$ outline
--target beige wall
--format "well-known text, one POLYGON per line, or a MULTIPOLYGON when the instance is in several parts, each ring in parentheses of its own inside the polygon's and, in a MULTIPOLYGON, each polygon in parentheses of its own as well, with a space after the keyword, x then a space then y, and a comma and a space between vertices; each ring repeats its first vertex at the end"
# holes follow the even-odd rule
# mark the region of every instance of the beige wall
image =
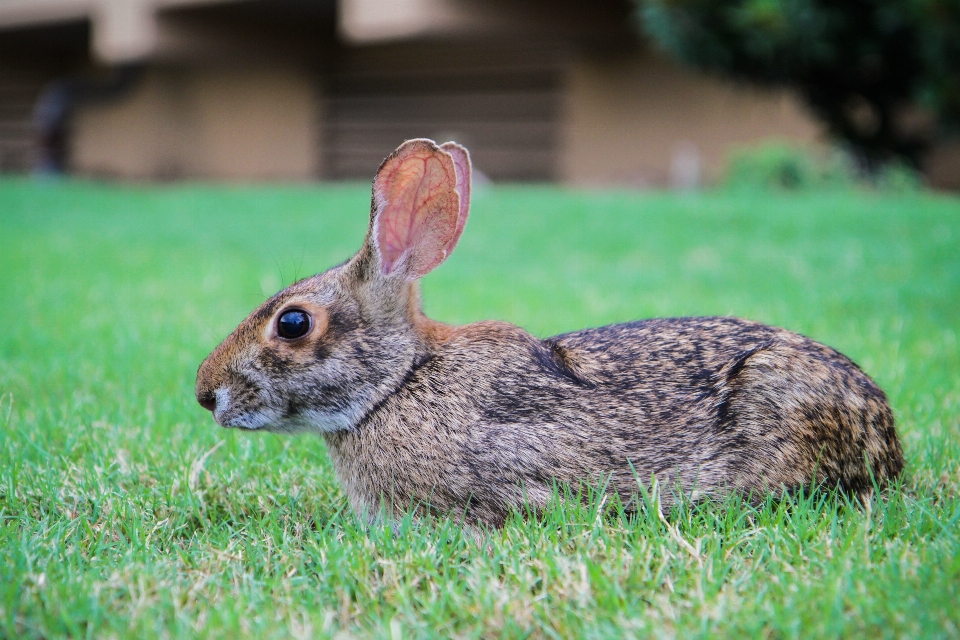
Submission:
POLYGON ((683 70, 653 54, 637 54, 617 59, 583 59, 574 63, 569 74, 563 128, 562 174, 567 182, 579 185, 627 184, 639 186, 662 186, 684 179, 677 173, 689 172, 691 163, 700 165, 701 182, 709 183, 719 179, 731 150, 772 137, 815 145, 820 138, 820 129, 798 102, 787 93, 762 91, 707 77, 683 70))
POLYGON ((310 74, 290 67, 267 68, 151 68, 129 94, 107 102, 83 105, 73 119, 72 169, 79 174, 141 179, 187 177, 238 180, 307 180, 317 175, 319 124, 317 87, 310 74))

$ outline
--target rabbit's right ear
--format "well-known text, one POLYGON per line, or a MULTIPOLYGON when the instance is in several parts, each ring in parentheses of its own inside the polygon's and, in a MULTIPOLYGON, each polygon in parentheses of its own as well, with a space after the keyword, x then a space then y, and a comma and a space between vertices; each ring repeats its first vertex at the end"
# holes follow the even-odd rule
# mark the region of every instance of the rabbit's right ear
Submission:
POLYGON ((368 241, 378 259, 380 274, 387 276, 398 274, 411 281, 420 278, 444 261, 453 249, 463 230, 469 210, 470 184, 470 162, 467 150, 453 142, 438 146, 427 138, 405 141, 381 166, 373 183, 373 206, 371 226, 368 241))

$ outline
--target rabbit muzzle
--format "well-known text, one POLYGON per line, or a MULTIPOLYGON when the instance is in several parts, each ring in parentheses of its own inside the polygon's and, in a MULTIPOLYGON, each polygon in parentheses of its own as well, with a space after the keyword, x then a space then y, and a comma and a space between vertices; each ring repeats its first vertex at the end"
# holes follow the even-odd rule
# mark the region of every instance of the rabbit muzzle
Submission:
POLYGON ((244 366, 244 359, 235 352, 230 353, 229 344, 233 340, 229 339, 203 362, 198 372, 195 393, 198 403, 213 414, 215 421, 221 426, 230 428, 261 429, 277 421, 282 413, 265 390, 270 388, 269 380, 250 366, 244 366))
POLYGON ((203 407, 211 412, 216 422, 222 427, 255 430, 267 428, 282 421, 282 413, 260 389, 256 383, 241 376, 231 376, 232 380, 222 383, 215 387, 197 387, 197 400, 203 407))

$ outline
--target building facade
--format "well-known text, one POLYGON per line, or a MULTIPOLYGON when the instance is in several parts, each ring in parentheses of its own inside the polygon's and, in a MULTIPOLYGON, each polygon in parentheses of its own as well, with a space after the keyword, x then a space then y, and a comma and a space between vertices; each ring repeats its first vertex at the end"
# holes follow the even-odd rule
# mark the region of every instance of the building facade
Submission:
MULTIPOLYGON (((470 147, 477 169, 494 181, 557 181, 575 185, 693 186, 718 180, 732 150, 772 138, 813 146, 823 143, 821 127, 790 92, 755 89, 680 68, 638 38, 631 27, 631 4, 625 1, 508 0, 0 0, 0 171, 23 171, 46 162, 78 175, 143 180, 187 178, 237 180, 369 179, 385 155, 406 138, 456 139, 470 147)), ((947 149, 934 159, 930 176, 943 186, 960 186, 960 154, 947 149)))

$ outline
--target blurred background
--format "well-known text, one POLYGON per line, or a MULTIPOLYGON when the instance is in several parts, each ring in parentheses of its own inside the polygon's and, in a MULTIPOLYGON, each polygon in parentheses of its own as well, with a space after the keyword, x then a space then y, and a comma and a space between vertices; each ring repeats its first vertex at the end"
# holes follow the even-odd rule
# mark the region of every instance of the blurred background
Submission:
POLYGON ((903 167, 934 188, 960 190, 960 139, 954 135, 960 116, 958 3, 922 0, 839 2, 749 0, 737 3, 691 0, 0 0, 0 172, 147 180, 205 179, 243 181, 370 180, 383 157, 408 137, 455 139, 470 147, 477 169, 492 181, 545 181, 576 185, 692 188, 716 183, 737 169, 737 151, 775 139, 781 150, 765 152, 788 182, 815 171, 782 149, 802 149, 823 165, 869 176, 888 166, 903 167))

